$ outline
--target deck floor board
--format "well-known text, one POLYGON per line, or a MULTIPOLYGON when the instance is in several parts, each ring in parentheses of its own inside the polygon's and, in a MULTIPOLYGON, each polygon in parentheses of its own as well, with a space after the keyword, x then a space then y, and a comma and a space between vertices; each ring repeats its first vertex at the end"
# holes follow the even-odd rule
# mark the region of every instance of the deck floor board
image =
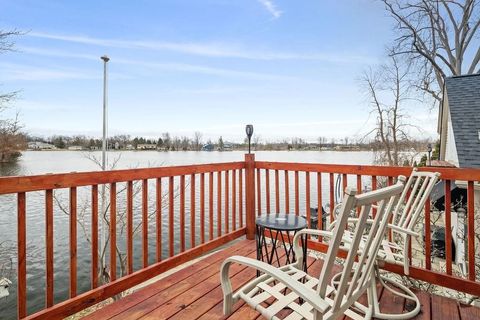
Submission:
MULTIPOLYGON (((232 255, 238 255, 255 257, 255 241, 241 240, 226 249, 219 251, 143 288, 84 317, 85 319, 205 319, 240 319, 245 320, 262 319, 260 314, 242 302, 235 304, 233 314, 227 317, 223 315, 222 291, 220 285, 219 268, 224 259, 232 255)), ((451 299, 435 296, 431 296, 421 291, 415 291, 422 303, 422 312, 414 319, 478 319, 480 315, 480 308, 464 306, 451 299)), ((382 311, 398 312, 408 308, 404 300, 394 296, 385 291, 379 290, 382 311)), ((231 268, 232 284, 233 288, 237 289, 255 276, 255 270, 234 264, 231 268)), ((308 260, 309 272, 312 276, 318 276, 323 262, 312 258, 308 260)))

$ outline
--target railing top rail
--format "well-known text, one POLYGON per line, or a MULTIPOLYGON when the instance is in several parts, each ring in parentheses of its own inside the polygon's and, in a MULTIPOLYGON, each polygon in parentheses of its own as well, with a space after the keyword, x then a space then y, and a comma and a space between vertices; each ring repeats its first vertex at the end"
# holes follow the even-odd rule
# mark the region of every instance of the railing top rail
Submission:
POLYGON ((241 161, 239 162, 232 162, 192 165, 146 168, 128 169, 104 171, 80 172, 53 174, 47 174, 27 176, 0 177, 0 195, 21 192, 26 192, 73 187, 122 182, 137 180, 183 175, 204 173, 245 168, 245 162, 241 161))
MULTIPOLYGON (((370 165, 349 165, 329 164, 307 163, 277 162, 255 161, 255 168, 260 169, 282 170, 316 172, 333 173, 362 175, 385 176, 395 177, 399 175, 403 175, 410 176, 413 167, 376 166, 370 165)), ((468 168, 453 168, 431 167, 420 167, 418 171, 433 171, 441 173, 441 179, 448 180, 480 181, 480 169, 468 168)))

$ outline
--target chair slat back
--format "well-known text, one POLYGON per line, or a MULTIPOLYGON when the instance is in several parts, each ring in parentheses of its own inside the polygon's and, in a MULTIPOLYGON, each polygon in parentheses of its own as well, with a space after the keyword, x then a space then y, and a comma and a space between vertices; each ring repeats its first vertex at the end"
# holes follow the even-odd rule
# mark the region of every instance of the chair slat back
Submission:
POLYGON ((341 272, 340 281, 336 290, 334 303, 332 309, 332 313, 342 312, 346 309, 363 294, 370 284, 375 261, 387 228, 388 222, 403 190, 406 177, 400 176, 396 184, 391 186, 359 195, 356 195, 356 189, 347 188, 329 246, 319 279, 319 284, 316 292, 324 299, 329 277, 332 273, 335 260, 340 249, 341 242, 346 230, 347 220, 352 209, 360 208, 360 215, 353 233, 353 238, 349 246, 349 251, 341 272), (377 213, 371 224, 367 222, 375 203, 378 204, 377 213))
POLYGON ((421 172, 417 171, 417 168, 414 168, 406 184, 403 192, 395 208, 393 216, 392 223, 398 226, 406 229, 413 230, 414 227, 433 189, 440 176, 439 172, 421 172))

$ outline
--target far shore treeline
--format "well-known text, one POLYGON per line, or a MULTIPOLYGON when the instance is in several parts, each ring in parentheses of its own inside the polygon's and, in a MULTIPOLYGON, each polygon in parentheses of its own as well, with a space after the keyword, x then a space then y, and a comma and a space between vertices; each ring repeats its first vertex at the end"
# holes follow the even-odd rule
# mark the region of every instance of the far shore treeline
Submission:
MULTIPOLYGON (((128 135, 116 135, 108 138, 108 150, 146 150, 169 151, 220 151, 243 150, 248 149, 248 141, 246 138, 242 143, 225 141, 221 136, 213 142, 212 139, 202 140, 202 133, 196 132, 193 137, 183 136, 173 136, 168 133, 164 133, 158 138, 135 137, 128 135)), ((312 142, 298 137, 287 138, 276 141, 264 141, 257 137, 251 140, 252 150, 260 151, 315 150, 356 151, 374 151, 383 148, 378 142, 372 141, 365 141, 347 137, 340 139, 328 139, 324 137, 319 137, 316 141, 312 142)), ((101 150, 102 146, 102 140, 98 138, 81 135, 65 136, 67 135, 56 135, 48 137, 27 136, 27 144, 29 150, 101 150)), ((401 149, 405 151, 423 151, 431 141, 424 139, 422 140, 413 140, 404 142, 401 149)))

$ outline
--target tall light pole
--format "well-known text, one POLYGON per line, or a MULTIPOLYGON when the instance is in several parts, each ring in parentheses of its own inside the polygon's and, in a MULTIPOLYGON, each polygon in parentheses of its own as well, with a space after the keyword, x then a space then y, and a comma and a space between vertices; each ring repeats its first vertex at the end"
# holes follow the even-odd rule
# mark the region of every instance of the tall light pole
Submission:
POLYGON ((107 140, 107 108, 108 104, 107 91, 107 75, 108 77, 107 70, 107 64, 110 59, 107 55, 105 55, 100 58, 104 61, 103 94, 103 127, 102 150, 102 170, 106 170, 106 160, 107 140))
MULTIPOLYGON (((110 59, 107 55, 101 57, 104 63, 103 91, 103 125, 102 148, 102 170, 105 171, 107 159, 106 160, 107 142, 107 124, 108 126, 107 117, 108 116, 107 111, 108 102, 107 95, 107 75, 107 64, 110 59)), ((106 242, 106 232, 105 228, 106 224, 106 205, 105 188, 105 184, 102 184, 101 193, 102 191, 101 214, 101 250, 105 250, 106 242)), ((105 266, 105 254, 101 254, 102 258, 101 264, 103 269, 105 266)))

